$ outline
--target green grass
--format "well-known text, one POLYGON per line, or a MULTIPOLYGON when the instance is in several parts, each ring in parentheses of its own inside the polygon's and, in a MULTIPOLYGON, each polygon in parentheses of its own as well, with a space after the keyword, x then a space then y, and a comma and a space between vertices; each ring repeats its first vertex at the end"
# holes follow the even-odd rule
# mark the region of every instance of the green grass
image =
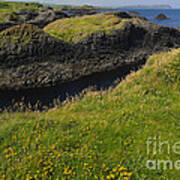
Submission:
POLYGON ((82 99, 69 103, 62 107, 57 107, 46 112, 4 113, 0 115, 0 179, 74 179, 80 180, 89 179, 129 179, 138 180, 142 179, 151 180, 155 179, 159 180, 167 179, 178 180, 180 176, 180 171, 173 168, 173 170, 162 170, 150 170, 146 168, 146 161, 149 159, 165 160, 169 159, 174 162, 179 159, 179 155, 175 154, 172 150, 170 155, 167 154, 167 148, 164 144, 162 154, 153 154, 151 145, 151 154, 147 154, 146 142, 149 137, 161 137, 161 141, 168 141, 172 145, 180 140, 180 132, 179 130, 180 120, 180 49, 165 53, 157 54, 150 57, 143 69, 131 74, 114 89, 108 92, 90 92, 82 99))
MULTIPOLYGON (((90 16, 79 17, 71 18, 61 19, 47 25, 44 29, 45 31, 49 33, 53 36, 68 42, 72 42, 75 43, 88 36, 94 33, 100 32, 104 32, 108 34, 112 33, 115 30, 122 28, 126 23, 133 22, 138 22, 138 20, 124 19, 119 18, 113 15, 92 15, 90 16)), ((140 19, 139 22, 140 24, 140 19)))
POLYGON ((39 3, 28 3, 29 4, 28 6, 26 5, 27 3, 23 2, 14 2, 4 1, 0 1, 0 22, 2 22, 6 21, 8 17, 9 17, 11 13, 16 12, 17 12, 22 9, 33 9, 37 10, 42 8, 38 8, 39 3))
POLYGON ((5 30, 1 32, 0 33, 0 48, 4 48, 4 46, 7 47, 7 46, 10 47, 14 45, 19 46, 23 46, 35 40, 39 42, 40 42, 48 38, 49 34, 45 32, 36 26, 31 24, 25 24, 21 25, 17 25, 5 30))
MULTIPOLYGON (((0 22, 2 22, 7 21, 7 20, 13 12, 17 12, 22 9, 29 9, 40 10, 44 8, 42 7, 38 7, 38 5, 43 5, 41 4, 36 2, 20 2, 16 1, 18 2, 4 1, 0 1, 0 22), (28 5, 26 4, 28 3, 28 5)), ((62 8, 73 9, 98 9, 96 8, 95 7, 86 5, 82 6, 76 6, 60 5, 49 5, 51 6, 55 9, 53 10, 61 10, 62 8)), ((48 5, 44 5, 44 7, 48 7, 48 5)))

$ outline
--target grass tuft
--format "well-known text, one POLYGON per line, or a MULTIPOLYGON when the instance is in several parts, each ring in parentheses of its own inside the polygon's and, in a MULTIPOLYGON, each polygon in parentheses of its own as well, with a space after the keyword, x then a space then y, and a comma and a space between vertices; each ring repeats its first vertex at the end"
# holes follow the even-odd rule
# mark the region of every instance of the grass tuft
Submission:
POLYGON ((37 3, 33 3, 21 2, 12 2, 4 1, 0 1, 0 22, 3 22, 7 20, 7 17, 12 16, 13 16, 13 12, 16 12, 22 9, 32 9, 36 10, 43 9, 38 6, 41 4, 37 3))

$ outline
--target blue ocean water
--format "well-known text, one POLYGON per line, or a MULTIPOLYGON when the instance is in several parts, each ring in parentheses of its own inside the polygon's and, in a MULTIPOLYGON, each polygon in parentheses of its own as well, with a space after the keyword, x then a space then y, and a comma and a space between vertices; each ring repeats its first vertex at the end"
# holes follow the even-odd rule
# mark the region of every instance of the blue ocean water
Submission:
POLYGON ((131 11, 133 11, 131 10, 136 11, 140 13, 140 16, 143 16, 147 18, 148 20, 157 24, 160 24, 164 26, 175 27, 180 27, 180 9, 114 9, 111 11, 126 11, 126 12, 131 11), (153 18, 159 14, 162 13, 169 17, 171 19, 165 20, 157 20, 153 18))

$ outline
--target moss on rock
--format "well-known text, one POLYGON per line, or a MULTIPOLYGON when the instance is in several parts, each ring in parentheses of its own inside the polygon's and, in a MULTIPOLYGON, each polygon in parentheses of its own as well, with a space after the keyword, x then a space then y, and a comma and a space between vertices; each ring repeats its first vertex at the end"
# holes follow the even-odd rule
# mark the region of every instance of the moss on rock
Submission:
POLYGON ((22 9, 34 9, 39 10, 37 9, 42 9, 42 7, 40 3, 33 3, 17 2, 13 2, 1 1, 0 4, 0 22, 2 22, 6 21, 7 16, 4 15, 10 14, 9 15, 14 12, 16 12, 22 9))
POLYGON ((49 33, 53 36, 68 42, 77 42, 82 39, 94 33, 101 32, 105 32, 109 34, 115 30, 120 29, 123 25, 125 21, 126 20, 117 17, 113 15, 95 15, 91 16, 87 16, 81 17, 69 18, 58 20, 48 25, 44 28, 45 31, 49 33))
POLYGON ((33 25, 29 24, 26 24, 22 25, 18 25, 8 29, 0 33, 0 45, 3 46, 5 44, 9 43, 10 46, 15 44, 20 45, 24 45, 28 43, 32 40, 34 39, 38 40, 42 40, 41 39, 43 35, 44 37, 45 33, 37 27, 33 25))
POLYGON ((111 14, 101 15, 95 15, 80 17, 61 19, 56 21, 48 25, 43 29, 51 35, 67 42, 76 43, 85 38, 95 33, 104 32, 108 35, 108 34, 112 34, 114 31, 119 30, 123 28, 128 24, 133 24, 139 26, 143 26, 143 28, 145 28, 149 29, 150 27, 151 26, 155 28, 159 26, 147 21, 145 23, 145 20, 137 17, 133 18, 121 18, 117 15, 110 13, 111 14))
POLYGON ((59 84, 72 82, 81 78, 95 74, 115 70, 119 68, 123 68, 123 70, 135 69, 144 64, 148 56, 155 52, 166 51, 172 48, 176 48, 180 47, 180 30, 173 28, 163 27, 138 18, 123 19, 113 15, 100 15, 96 16, 86 16, 79 18, 75 18, 59 20, 47 26, 45 29, 52 34, 56 33, 54 38, 47 33, 33 25, 18 25, 0 33, 1 40, 0 45, 0 73, 3 72, 0 88, 15 89, 25 89, 47 87, 59 84), (74 44, 67 43, 61 40, 69 42, 73 42, 74 44))

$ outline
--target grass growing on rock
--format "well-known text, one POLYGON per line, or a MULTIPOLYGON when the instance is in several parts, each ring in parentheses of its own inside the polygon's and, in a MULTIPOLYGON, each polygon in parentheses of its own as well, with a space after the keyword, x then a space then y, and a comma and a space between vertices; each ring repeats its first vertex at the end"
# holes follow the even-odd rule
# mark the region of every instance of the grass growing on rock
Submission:
POLYGON ((98 14, 96 15, 89 15, 81 17, 67 18, 61 19, 51 23, 44 27, 44 31, 48 32, 51 35, 64 41, 72 43, 76 43, 86 37, 92 34, 97 33, 103 32, 107 34, 111 34, 112 33, 116 30, 118 30, 126 27, 126 25, 132 24, 136 25, 141 26, 146 29, 152 28, 152 25, 155 29, 159 26, 152 23, 139 18, 121 18, 115 15, 108 14, 102 15, 103 14, 98 14))
POLYGON ((94 33, 100 32, 111 33, 113 30, 120 29, 124 24, 127 20, 119 18, 113 15, 90 15, 92 16, 77 17, 73 18, 69 18, 58 20, 52 23, 51 23, 44 28, 44 30, 57 38, 61 39, 68 42, 77 42, 82 39, 94 33))
POLYGON ((33 3, 19 2, 12 2, 4 1, 0 1, 0 22, 2 22, 6 21, 7 17, 9 17, 10 14, 14 12, 16 12, 22 9, 33 9, 37 10, 42 8, 39 7, 37 6, 41 4, 37 3, 33 3))
POLYGON ((37 26, 30 24, 25 24, 21 25, 17 25, 10 28, 1 32, 0 33, 0 47, 3 47, 4 44, 9 45, 9 47, 14 46, 12 45, 22 46, 32 41, 42 41, 42 39, 48 37, 49 35, 42 30, 37 27, 37 26))
POLYGON ((180 140, 179 122, 180 114, 180 49, 171 52, 154 55, 148 60, 144 68, 130 75, 113 90, 108 93, 102 92, 90 92, 81 100, 44 112, 4 113, 0 114, 0 180, 11 179, 75 179, 79 180, 90 179, 119 179, 126 180, 131 179, 135 180, 144 179, 169 179, 178 180, 180 175, 180 171, 174 167, 174 163, 178 160, 179 156, 171 150, 171 155, 167 154, 167 146, 163 147, 162 154, 152 154, 152 146, 150 146, 151 153, 147 155, 146 140, 150 137, 155 137, 160 138, 160 141, 168 141, 172 145, 180 140), (173 160, 173 170, 163 170, 163 167, 155 170, 149 170, 145 167, 147 159, 173 160))

